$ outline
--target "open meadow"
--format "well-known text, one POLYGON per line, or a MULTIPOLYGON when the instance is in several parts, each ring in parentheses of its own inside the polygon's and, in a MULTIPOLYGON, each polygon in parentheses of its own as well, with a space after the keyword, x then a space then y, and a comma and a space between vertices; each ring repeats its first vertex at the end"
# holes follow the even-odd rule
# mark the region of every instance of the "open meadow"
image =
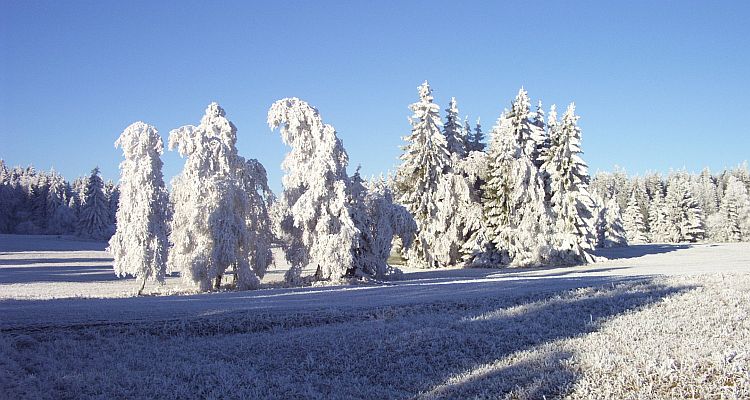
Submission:
POLYGON ((171 276, 164 287, 147 285, 147 296, 135 297, 135 280, 115 278, 104 243, 51 236, 0 236, 0 394, 5 398, 225 398, 543 398, 750 398, 750 244, 642 245, 600 251, 595 264, 570 268, 404 270, 403 280, 388 282, 371 281, 347 286, 280 287, 285 265, 277 259, 259 291, 192 293, 181 286, 179 277, 171 276))

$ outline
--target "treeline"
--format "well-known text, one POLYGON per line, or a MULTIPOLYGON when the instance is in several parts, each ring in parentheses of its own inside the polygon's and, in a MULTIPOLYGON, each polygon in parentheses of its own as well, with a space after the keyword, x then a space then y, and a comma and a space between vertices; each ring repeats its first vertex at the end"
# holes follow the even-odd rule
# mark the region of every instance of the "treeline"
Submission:
POLYGON ((33 167, 9 167, 0 159, 0 233, 35 234, 74 234, 82 237, 96 239, 107 239, 115 232, 116 214, 119 198, 119 190, 117 185, 111 181, 104 183, 99 175, 99 168, 94 168, 89 176, 79 177, 71 183, 67 181, 56 171, 38 171, 33 167))
POLYGON ((236 150, 237 128, 218 104, 210 103, 198 125, 187 125, 170 131, 168 145, 186 160, 182 172, 172 180, 172 193, 167 192, 162 174, 163 141, 155 127, 138 121, 125 129, 114 144, 124 152, 119 186, 102 182, 97 170, 69 184, 57 174, 2 166, 0 229, 8 233, 71 233, 94 238, 108 238, 117 228, 109 242, 117 275, 139 277, 141 290, 148 280, 163 282, 167 271, 179 272, 184 281, 204 291, 225 285, 224 276, 232 275, 231 286, 241 289, 257 287, 271 262, 271 243, 280 244, 291 267, 284 278, 290 285, 368 277, 380 279, 396 276, 401 272, 386 263, 394 245, 410 266, 429 269, 453 265, 489 267, 581 264, 593 261, 594 247, 611 247, 644 242, 733 241, 750 239, 749 175, 746 164, 718 175, 675 172, 664 178, 656 174, 630 178, 620 170, 591 179, 583 156, 581 131, 574 103, 559 118, 555 104, 545 111, 540 100, 532 112, 529 94, 522 88, 490 129, 488 144, 479 119, 473 127, 460 119, 457 101, 451 98, 443 119, 427 82, 418 87, 418 101, 412 104, 411 134, 405 137, 401 165, 388 178, 363 179, 358 172, 348 175, 348 156, 333 126, 324 122, 318 110, 296 97, 279 100, 270 107, 267 121, 290 149, 283 162, 283 190, 277 197, 268 186, 266 170, 260 162, 240 156, 236 150))
POLYGON ((592 187, 601 211, 621 215, 621 224, 607 227, 600 224, 599 228, 614 236, 624 236, 628 243, 669 243, 706 241, 725 242, 750 241, 750 173, 746 162, 736 167, 713 175, 708 168, 696 175, 684 171, 673 171, 664 177, 657 173, 630 177, 622 170, 618 169, 611 173, 599 173, 592 180, 592 187))
POLYGON ((400 203, 405 205, 415 218, 418 228, 414 244, 405 254, 410 266, 434 268, 458 264, 489 267, 507 266, 568 265, 593 261, 593 248, 598 244, 595 227, 595 205, 588 188, 590 180, 586 164, 582 159, 581 134, 574 104, 570 104, 559 120, 554 104, 546 113, 539 101, 535 111, 531 111, 531 100, 523 87, 508 108, 504 110, 490 131, 488 146, 483 143, 484 134, 479 122, 473 130, 467 123, 460 124, 457 100, 451 98, 444 123, 439 113, 440 107, 434 103, 431 86, 426 82, 418 88, 419 101, 410 106, 414 114, 411 119, 412 129, 393 182, 400 203))

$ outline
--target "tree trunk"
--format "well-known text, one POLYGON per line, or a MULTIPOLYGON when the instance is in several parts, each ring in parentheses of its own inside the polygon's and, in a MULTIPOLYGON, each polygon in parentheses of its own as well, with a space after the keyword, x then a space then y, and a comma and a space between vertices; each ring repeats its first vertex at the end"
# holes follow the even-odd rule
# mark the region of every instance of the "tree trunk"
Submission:
POLYGON ((216 278, 215 284, 215 288, 216 290, 220 289, 222 277, 222 275, 218 275, 216 278))
POLYGON ((141 278, 141 285, 138 291, 137 295, 140 296, 141 296, 143 291, 145 287, 146 282, 146 278, 145 276, 141 278))

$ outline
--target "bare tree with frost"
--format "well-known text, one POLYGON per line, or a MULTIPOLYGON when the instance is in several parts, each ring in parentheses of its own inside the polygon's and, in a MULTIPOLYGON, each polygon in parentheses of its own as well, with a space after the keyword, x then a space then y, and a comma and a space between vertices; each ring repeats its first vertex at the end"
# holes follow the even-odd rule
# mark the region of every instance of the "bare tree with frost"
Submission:
POLYGON ((174 208, 171 230, 168 264, 171 269, 180 271, 184 281, 205 290, 220 287, 223 275, 229 269, 233 270, 235 286, 240 289, 256 288, 270 263, 269 241, 255 239, 272 236, 264 197, 265 169, 255 160, 247 161, 236 153, 236 127, 226 118, 225 111, 216 103, 210 103, 198 126, 184 126, 170 132, 169 143, 170 149, 177 149, 186 160, 184 170, 173 181, 172 203, 174 208))
POLYGON ((120 195, 117 210, 117 230, 110 240, 108 249, 114 257, 113 268, 117 276, 135 276, 139 282, 138 296, 142 293, 148 279, 163 283, 165 278, 168 252, 169 213, 168 196, 163 179, 161 155, 163 154, 163 142, 156 128, 142 122, 136 122, 126 128, 115 142, 115 147, 122 148, 125 160, 120 163, 120 195))
POLYGON ((314 278, 320 280, 339 281, 349 273, 353 273, 354 263, 354 251, 360 234, 350 214, 348 202, 348 177, 346 173, 348 157, 332 126, 323 123, 318 110, 298 98, 285 98, 274 103, 268 113, 268 124, 273 129, 279 128, 283 142, 292 148, 281 165, 286 173, 283 179, 284 190, 275 207, 274 221, 286 242, 286 258, 292 266, 285 276, 288 283, 297 284, 303 282, 302 269, 310 268, 316 270, 314 278))
POLYGON ((423 268, 432 268, 441 266, 440 261, 434 257, 433 250, 437 235, 434 224, 439 208, 437 194, 438 186, 442 175, 451 169, 451 161, 445 137, 441 131, 441 123, 438 105, 434 103, 431 88, 426 80, 418 89, 420 100, 410 105, 413 115, 410 119, 412 133, 403 139, 408 142, 401 157, 402 163, 396 172, 395 189, 399 201, 413 216, 418 226, 418 233, 406 256, 410 265, 423 268))

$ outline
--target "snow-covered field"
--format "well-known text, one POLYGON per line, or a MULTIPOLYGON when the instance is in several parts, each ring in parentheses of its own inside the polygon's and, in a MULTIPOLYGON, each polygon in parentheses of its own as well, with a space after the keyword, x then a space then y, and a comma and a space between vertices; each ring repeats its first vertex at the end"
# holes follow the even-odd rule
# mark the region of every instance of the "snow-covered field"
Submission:
POLYGON ((67 238, 0 235, 0 398, 543 398, 750 398, 750 244, 646 245, 603 251, 600 256, 610 258, 585 267, 502 270, 477 269, 407 270, 403 280, 395 282, 290 289, 275 287, 285 269, 280 261, 264 280, 268 288, 255 291, 188 294, 172 276, 165 287, 147 286, 149 294, 178 294, 134 297, 135 280, 115 278, 104 244, 67 238))

